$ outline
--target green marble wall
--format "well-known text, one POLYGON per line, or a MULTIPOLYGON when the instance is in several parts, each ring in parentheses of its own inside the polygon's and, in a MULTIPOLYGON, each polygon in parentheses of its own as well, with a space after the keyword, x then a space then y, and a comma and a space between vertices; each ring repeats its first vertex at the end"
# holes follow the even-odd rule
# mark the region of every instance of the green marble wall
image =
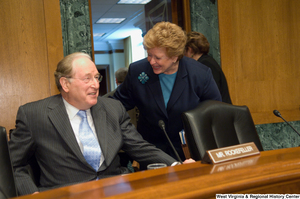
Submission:
MULTIPOLYGON (((300 146, 300 136, 295 132, 293 130, 288 124, 284 123, 269 123, 271 124, 266 124, 256 125, 256 129, 260 138, 261 142, 263 146, 264 150, 268 150, 284 148, 296 147, 300 146)), ((288 122, 298 131, 300 131, 300 121, 295 121, 293 122, 288 122)))
POLYGON ((218 18, 217 1, 211 0, 190 0, 191 22, 191 27, 192 31, 195 31, 200 32, 205 35, 208 40, 210 44, 210 49, 209 53, 220 65, 220 58, 219 37, 218 18))
POLYGON ((74 52, 85 52, 92 56, 92 50, 91 35, 90 28, 89 9, 89 5, 88 0, 60 0, 61 17, 62 27, 63 42, 64 56, 65 56, 74 52))
MULTIPOLYGON (((210 55, 214 57, 220 65, 219 33, 218 26, 218 19, 217 0, 190 0, 191 19, 191 23, 192 31, 202 32, 207 38, 210 43, 210 55)), ((285 123, 266 124, 255 125, 262 144, 264 149, 264 150, 268 150, 284 148, 296 147, 300 145, 300 137, 285 123)), ((300 121, 296 121, 294 122, 290 122, 296 130, 300 131, 300 121)))

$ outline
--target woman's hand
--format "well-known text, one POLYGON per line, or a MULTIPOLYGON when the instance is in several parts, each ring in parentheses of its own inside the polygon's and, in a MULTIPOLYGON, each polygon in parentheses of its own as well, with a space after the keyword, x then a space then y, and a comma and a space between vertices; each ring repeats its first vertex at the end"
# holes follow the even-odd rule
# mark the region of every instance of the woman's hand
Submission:
POLYGON ((182 163, 185 164, 196 162, 196 161, 191 158, 187 159, 182 163))

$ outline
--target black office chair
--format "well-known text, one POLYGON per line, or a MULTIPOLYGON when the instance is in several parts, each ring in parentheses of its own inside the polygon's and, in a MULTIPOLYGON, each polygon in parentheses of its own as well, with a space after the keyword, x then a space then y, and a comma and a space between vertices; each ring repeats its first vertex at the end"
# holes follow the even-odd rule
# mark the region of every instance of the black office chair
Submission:
POLYGON ((8 144, 6 129, 4 127, 0 126, 0 159, 1 157, 0 166, 0 199, 4 199, 14 197, 18 196, 17 195, 13 170, 9 151, 8 144))
POLYGON ((207 150, 215 149, 250 142, 254 142, 258 149, 258 150, 263 151, 263 149, 259 138, 252 118, 249 110, 247 106, 238 106, 212 100, 209 100, 202 102, 194 109, 181 114, 184 127, 186 139, 191 156, 195 160, 202 160, 207 150))

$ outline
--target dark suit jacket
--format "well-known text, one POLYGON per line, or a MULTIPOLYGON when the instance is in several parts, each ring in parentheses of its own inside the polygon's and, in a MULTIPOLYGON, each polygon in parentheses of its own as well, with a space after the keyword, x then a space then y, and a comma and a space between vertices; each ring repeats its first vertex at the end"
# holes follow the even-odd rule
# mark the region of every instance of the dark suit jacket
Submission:
POLYGON ((72 129, 61 95, 57 95, 35 102, 29 103, 19 108, 16 123, 16 128, 12 133, 10 142, 9 142, 13 166, 15 171, 16 182, 18 190, 21 195, 33 193, 33 192, 76 183, 93 180, 97 178, 103 178, 125 173, 128 173, 128 169, 120 166, 119 158, 117 154, 121 149, 141 164, 147 164, 155 162, 164 162, 171 165, 175 160, 144 140, 129 121, 130 119, 126 111, 120 102, 113 99, 99 97, 96 105, 91 108, 91 112, 101 149, 105 160, 97 172, 87 163, 81 152, 72 129), (39 188, 36 187, 27 170, 28 161, 34 155, 41 170, 39 188))
MULTIPOLYGON (((131 123, 135 125, 135 127, 137 127, 138 115, 138 110, 136 106, 134 109, 127 111, 127 113, 128 113, 131 120, 130 121, 131 123)), ((113 98, 112 97, 114 94, 116 90, 116 89, 112 91, 107 93, 106 94, 101 97, 109 98, 107 97, 109 97, 113 98)))
POLYGON ((179 132, 184 128, 181 119, 181 113, 194 108, 202 101, 209 100, 217 100, 221 101, 221 96, 214 80, 210 69, 197 61, 190 58, 184 57, 179 61, 179 67, 173 89, 166 109, 158 75, 154 74, 152 68, 147 59, 140 60, 130 65, 128 73, 125 80, 117 89, 113 97, 121 101, 127 110, 129 110, 136 106, 139 110, 139 117, 137 129, 147 141, 154 144, 175 158, 176 158, 163 132, 158 125, 158 120, 163 120, 166 126, 166 130, 171 140, 182 159, 184 159, 184 155, 181 146, 179 132), (143 71, 149 78, 144 85, 138 78, 143 71))
POLYGON ((232 102, 229 93, 227 82, 226 78, 221 68, 218 63, 214 60, 214 58, 206 54, 204 55, 203 55, 197 60, 201 63, 209 67, 212 71, 212 73, 220 92, 222 97, 222 101, 227 103, 232 104, 232 102))

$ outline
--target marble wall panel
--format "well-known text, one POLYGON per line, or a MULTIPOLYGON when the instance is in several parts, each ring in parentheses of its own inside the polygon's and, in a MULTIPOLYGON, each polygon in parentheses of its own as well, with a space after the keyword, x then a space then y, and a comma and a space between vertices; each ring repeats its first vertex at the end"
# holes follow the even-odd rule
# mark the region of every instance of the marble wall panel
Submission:
MULTIPOLYGON (((256 125, 256 129, 260 138, 264 150, 269 150, 285 148, 296 147, 300 146, 300 136, 295 132, 293 130, 289 125, 283 122, 284 123, 275 123, 256 125)), ((299 132, 300 130, 300 121, 292 121, 294 122, 288 122, 299 132)))
POLYGON ((209 53, 221 66, 220 61, 219 34, 218 21, 218 18, 217 1, 213 0, 190 0, 191 22, 191 27, 192 31, 195 31, 200 32, 205 35, 208 40, 210 44, 210 51, 209 53))
POLYGON ((88 0, 60 0, 61 16, 63 41, 64 55, 65 56, 74 52, 85 52, 92 56, 91 30, 90 27, 89 9, 89 5, 88 0))

